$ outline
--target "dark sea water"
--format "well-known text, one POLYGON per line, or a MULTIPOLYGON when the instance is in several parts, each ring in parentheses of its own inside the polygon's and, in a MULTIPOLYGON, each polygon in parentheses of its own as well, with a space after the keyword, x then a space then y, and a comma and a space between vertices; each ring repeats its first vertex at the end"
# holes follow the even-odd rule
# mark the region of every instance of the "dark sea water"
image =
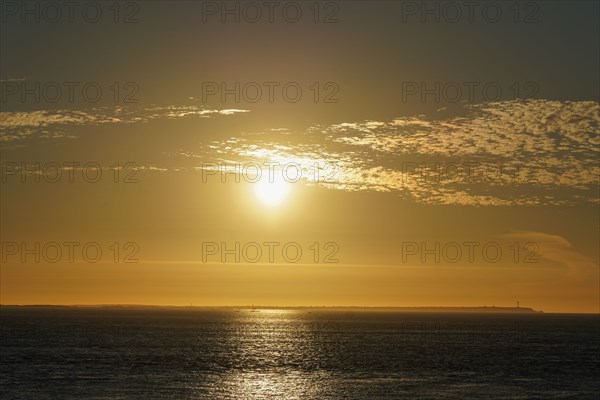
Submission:
POLYGON ((339 311, 151 309, 147 310, 85 309, 16 309, 3 307, 0 311, 1 338, 0 399, 7 399, 311 399, 600 399, 599 316, 534 314, 510 315, 460 314, 426 314, 381 312, 339 311))

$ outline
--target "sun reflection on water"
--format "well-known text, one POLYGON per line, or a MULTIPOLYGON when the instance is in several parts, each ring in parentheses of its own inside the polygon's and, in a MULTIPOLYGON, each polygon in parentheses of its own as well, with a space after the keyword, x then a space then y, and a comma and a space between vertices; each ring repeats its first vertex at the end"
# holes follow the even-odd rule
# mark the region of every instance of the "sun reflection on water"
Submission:
POLYGON ((292 310, 270 309, 252 309, 239 312, 228 337, 224 338, 228 350, 235 349, 235 358, 221 373, 214 375, 210 382, 204 382, 203 386, 209 385, 211 393, 218 393, 224 398, 247 399, 295 399, 318 398, 323 389, 322 384, 327 381, 326 372, 318 370, 314 362, 318 357, 318 351, 313 340, 313 334, 309 325, 305 323, 302 312, 292 310))

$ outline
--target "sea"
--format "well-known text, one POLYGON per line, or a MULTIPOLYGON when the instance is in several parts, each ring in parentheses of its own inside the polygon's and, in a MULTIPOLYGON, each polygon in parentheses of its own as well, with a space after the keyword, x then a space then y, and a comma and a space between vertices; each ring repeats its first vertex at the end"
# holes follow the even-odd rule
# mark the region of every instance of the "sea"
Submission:
POLYGON ((600 317, 595 315, 526 313, 520 314, 464 313, 427 313, 323 309, 141 308, 0 307, 0 399, 403 399, 600 399, 600 317))

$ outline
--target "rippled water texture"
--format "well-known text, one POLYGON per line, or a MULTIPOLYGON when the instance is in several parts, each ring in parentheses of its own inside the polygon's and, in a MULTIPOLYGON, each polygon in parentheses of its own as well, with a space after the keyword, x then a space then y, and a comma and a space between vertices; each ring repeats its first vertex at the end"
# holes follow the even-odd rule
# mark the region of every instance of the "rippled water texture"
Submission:
POLYGON ((547 315, 416 314, 412 313, 341 311, 154 309, 149 310, 111 309, 26 309, 2 308, 1 312, 1 361, 0 397, 29 399, 86 398, 94 399, 157 398, 188 399, 377 399, 403 398, 564 399, 596 399, 600 398, 599 371, 599 316, 547 315))

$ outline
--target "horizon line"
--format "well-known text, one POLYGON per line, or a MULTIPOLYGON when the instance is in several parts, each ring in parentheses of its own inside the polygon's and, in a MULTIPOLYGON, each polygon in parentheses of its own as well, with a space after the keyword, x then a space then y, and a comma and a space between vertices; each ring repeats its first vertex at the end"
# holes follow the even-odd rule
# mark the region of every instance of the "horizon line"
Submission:
POLYGON ((565 314, 600 314, 600 312, 547 312, 543 310, 537 310, 532 307, 522 306, 498 306, 494 305, 464 306, 402 306, 392 305, 380 306, 358 305, 256 305, 252 304, 244 305, 200 305, 146 304, 124 303, 107 303, 85 304, 8 304, 0 303, 0 307, 27 307, 85 308, 182 308, 180 309, 205 308, 254 309, 354 309, 377 310, 394 310, 407 309, 417 310, 430 309, 483 310, 489 311, 516 310, 522 310, 523 312, 565 314))

